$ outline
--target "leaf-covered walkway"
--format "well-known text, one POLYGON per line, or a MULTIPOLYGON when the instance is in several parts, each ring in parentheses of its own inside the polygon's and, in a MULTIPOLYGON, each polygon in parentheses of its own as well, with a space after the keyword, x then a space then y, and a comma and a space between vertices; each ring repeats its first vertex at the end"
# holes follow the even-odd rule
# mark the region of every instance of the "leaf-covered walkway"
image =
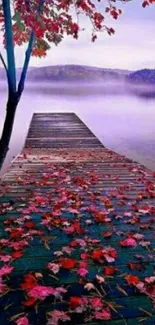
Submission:
POLYGON ((106 149, 85 125, 72 113, 34 114, 24 149, 21 154, 13 162, 0 183, 0 325, 39 325, 76 324, 141 325, 155 324, 155 312, 153 307, 155 303, 155 286, 154 263, 155 241, 154 236, 155 206, 155 174, 137 163, 106 149))

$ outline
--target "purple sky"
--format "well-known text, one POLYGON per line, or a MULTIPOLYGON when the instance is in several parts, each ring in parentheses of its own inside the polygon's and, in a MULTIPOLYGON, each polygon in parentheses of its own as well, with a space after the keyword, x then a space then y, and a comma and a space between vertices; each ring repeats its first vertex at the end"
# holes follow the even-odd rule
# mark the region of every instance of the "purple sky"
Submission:
MULTIPOLYGON (((81 23, 82 26, 87 27, 85 32, 81 32, 78 42, 67 36, 62 43, 57 47, 53 45, 46 58, 43 59, 31 58, 31 66, 55 65, 58 64, 79 64, 103 67, 108 68, 138 69, 147 67, 148 68, 155 68, 155 4, 144 9, 141 7, 142 0, 134 0, 122 7, 124 12, 121 18, 117 22, 111 19, 109 23, 110 26, 115 27, 116 33, 115 35, 110 37, 104 33, 100 33, 98 39, 95 44, 91 42, 91 28, 89 25, 87 20, 82 18, 81 23)), ((24 48, 17 48, 17 65, 21 67, 24 57, 24 48)), ((100 4, 101 7, 104 4, 100 4)))

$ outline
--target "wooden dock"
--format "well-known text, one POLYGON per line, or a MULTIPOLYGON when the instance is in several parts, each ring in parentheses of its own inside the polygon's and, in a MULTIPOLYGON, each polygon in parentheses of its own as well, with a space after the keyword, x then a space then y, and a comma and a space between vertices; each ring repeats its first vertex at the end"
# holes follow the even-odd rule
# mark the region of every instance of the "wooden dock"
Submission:
POLYGON ((155 174, 138 163, 105 148, 95 136, 74 113, 48 113, 44 114, 34 114, 22 153, 13 161, 0 183, 0 325, 35 325, 88 324, 95 325, 99 324, 116 325, 155 325, 155 267, 154 263, 155 243, 154 233, 155 211, 155 174))

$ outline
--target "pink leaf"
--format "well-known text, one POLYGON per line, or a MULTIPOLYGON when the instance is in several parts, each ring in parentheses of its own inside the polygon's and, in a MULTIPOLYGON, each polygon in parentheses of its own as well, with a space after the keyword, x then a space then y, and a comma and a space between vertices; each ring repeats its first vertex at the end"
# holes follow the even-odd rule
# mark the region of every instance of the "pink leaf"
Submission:
POLYGON ((96 311, 94 315, 95 318, 99 320, 110 320, 111 318, 111 314, 109 310, 105 309, 102 311, 96 311))
POLYGON ((8 262, 13 258, 9 255, 3 255, 5 256, 1 256, 0 259, 2 262, 8 262))
POLYGON ((94 285, 91 283, 87 283, 84 287, 85 289, 89 291, 95 289, 94 285))
POLYGON ((101 310, 99 309, 103 308, 103 303, 101 299, 102 298, 96 297, 95 297, 91 299, 91 304, 93 309, 97 310, 101 310))
POLYGON ((55 289, 51 287, 41 286, 37 285, 28 292, 28 296, 31 297, 38 299, 43 300, 50 295, 54 295, 55 293, 55 289))
POLYGON ((84 277, 88 274, 88 270, 84 268, 80 268, 77 272, 77 274, 83 277, 84 277))
POLYGON ((49 263, 48 265, 48 269, 54 273, 55 274, 57 274, 59 272, 60 268, 60 266, 58 264, 54 263, 49 263))
POLYGON ((69 208, 68 207, 67 211, 74 214, 79 214, 79 211, 77 209, 69 208))
POLYGON ((0 276, 7 275, 11 273, 13 271, 14 267, 11 267, 7 265, 4 265, 0 270, 0 276))
POLYGON ((129 237, 124 240, 120 241, 120 246, 125 247, 136 247, 137 245, 137 243, 135 239, 131 237, 129 237))
POLYGON ((59 287, 55 289, 55 291, 54 296, 59 299, 62 299, 62 294, 66 293, 68 291, 66 289, 62 287, 59 287))
POLYGON ((66 321, 70 321, 70 317, 64 312, 63 311, 53 310, 52 312, 48 313, 48 317, 49 316, 47 325, 58 325, 59 323, 59 321, 66 322, 66 321))
POLYGON ((16 321, 16 324, 18 325, 29 325, 29 322, 27 317, 22 317, 20 318, 16 321))
POLYGON ((146 277, 145 280, 146 283, 149 284, 155 283, 155 276, 149 276, 151 277, 146 277))
POLYGON ((96 274, 96 279, 99 284, 100 282, 100 284, 105 282, 105 281, 104 277, 97 275, 96 274))
POLYGON ((71 227, 64 228, 64 232, 69 235, 73 234, 75 231, 75 230, 73 226, 69 226, 71 227))

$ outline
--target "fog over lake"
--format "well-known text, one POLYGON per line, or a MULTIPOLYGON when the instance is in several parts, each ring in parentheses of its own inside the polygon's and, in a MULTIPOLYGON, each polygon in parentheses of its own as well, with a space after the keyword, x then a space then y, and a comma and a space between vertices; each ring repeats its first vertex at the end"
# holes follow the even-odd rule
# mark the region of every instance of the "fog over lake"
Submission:
MULTIPOLYGON (((109 81, 105 84, 71 83, 38 83, 28 83, 17 110, 9 151, 2 170, 1 174, 5 172, 13 157, 17 155, 22 149, 28 130, 31 118, 34 112, 75 112, 87 125, 102 142, 105 146, 119 153, 124 154, 128 157, 140 162, 155 171, 155 90, 151 87, 141 87, 139 86, 126 88, 125 84, 116 84, 109 81)), ((7 96, 5 86, 1 81, 0 86, 0 131, 2 130, 5 114, 5 108, 7 96)))

